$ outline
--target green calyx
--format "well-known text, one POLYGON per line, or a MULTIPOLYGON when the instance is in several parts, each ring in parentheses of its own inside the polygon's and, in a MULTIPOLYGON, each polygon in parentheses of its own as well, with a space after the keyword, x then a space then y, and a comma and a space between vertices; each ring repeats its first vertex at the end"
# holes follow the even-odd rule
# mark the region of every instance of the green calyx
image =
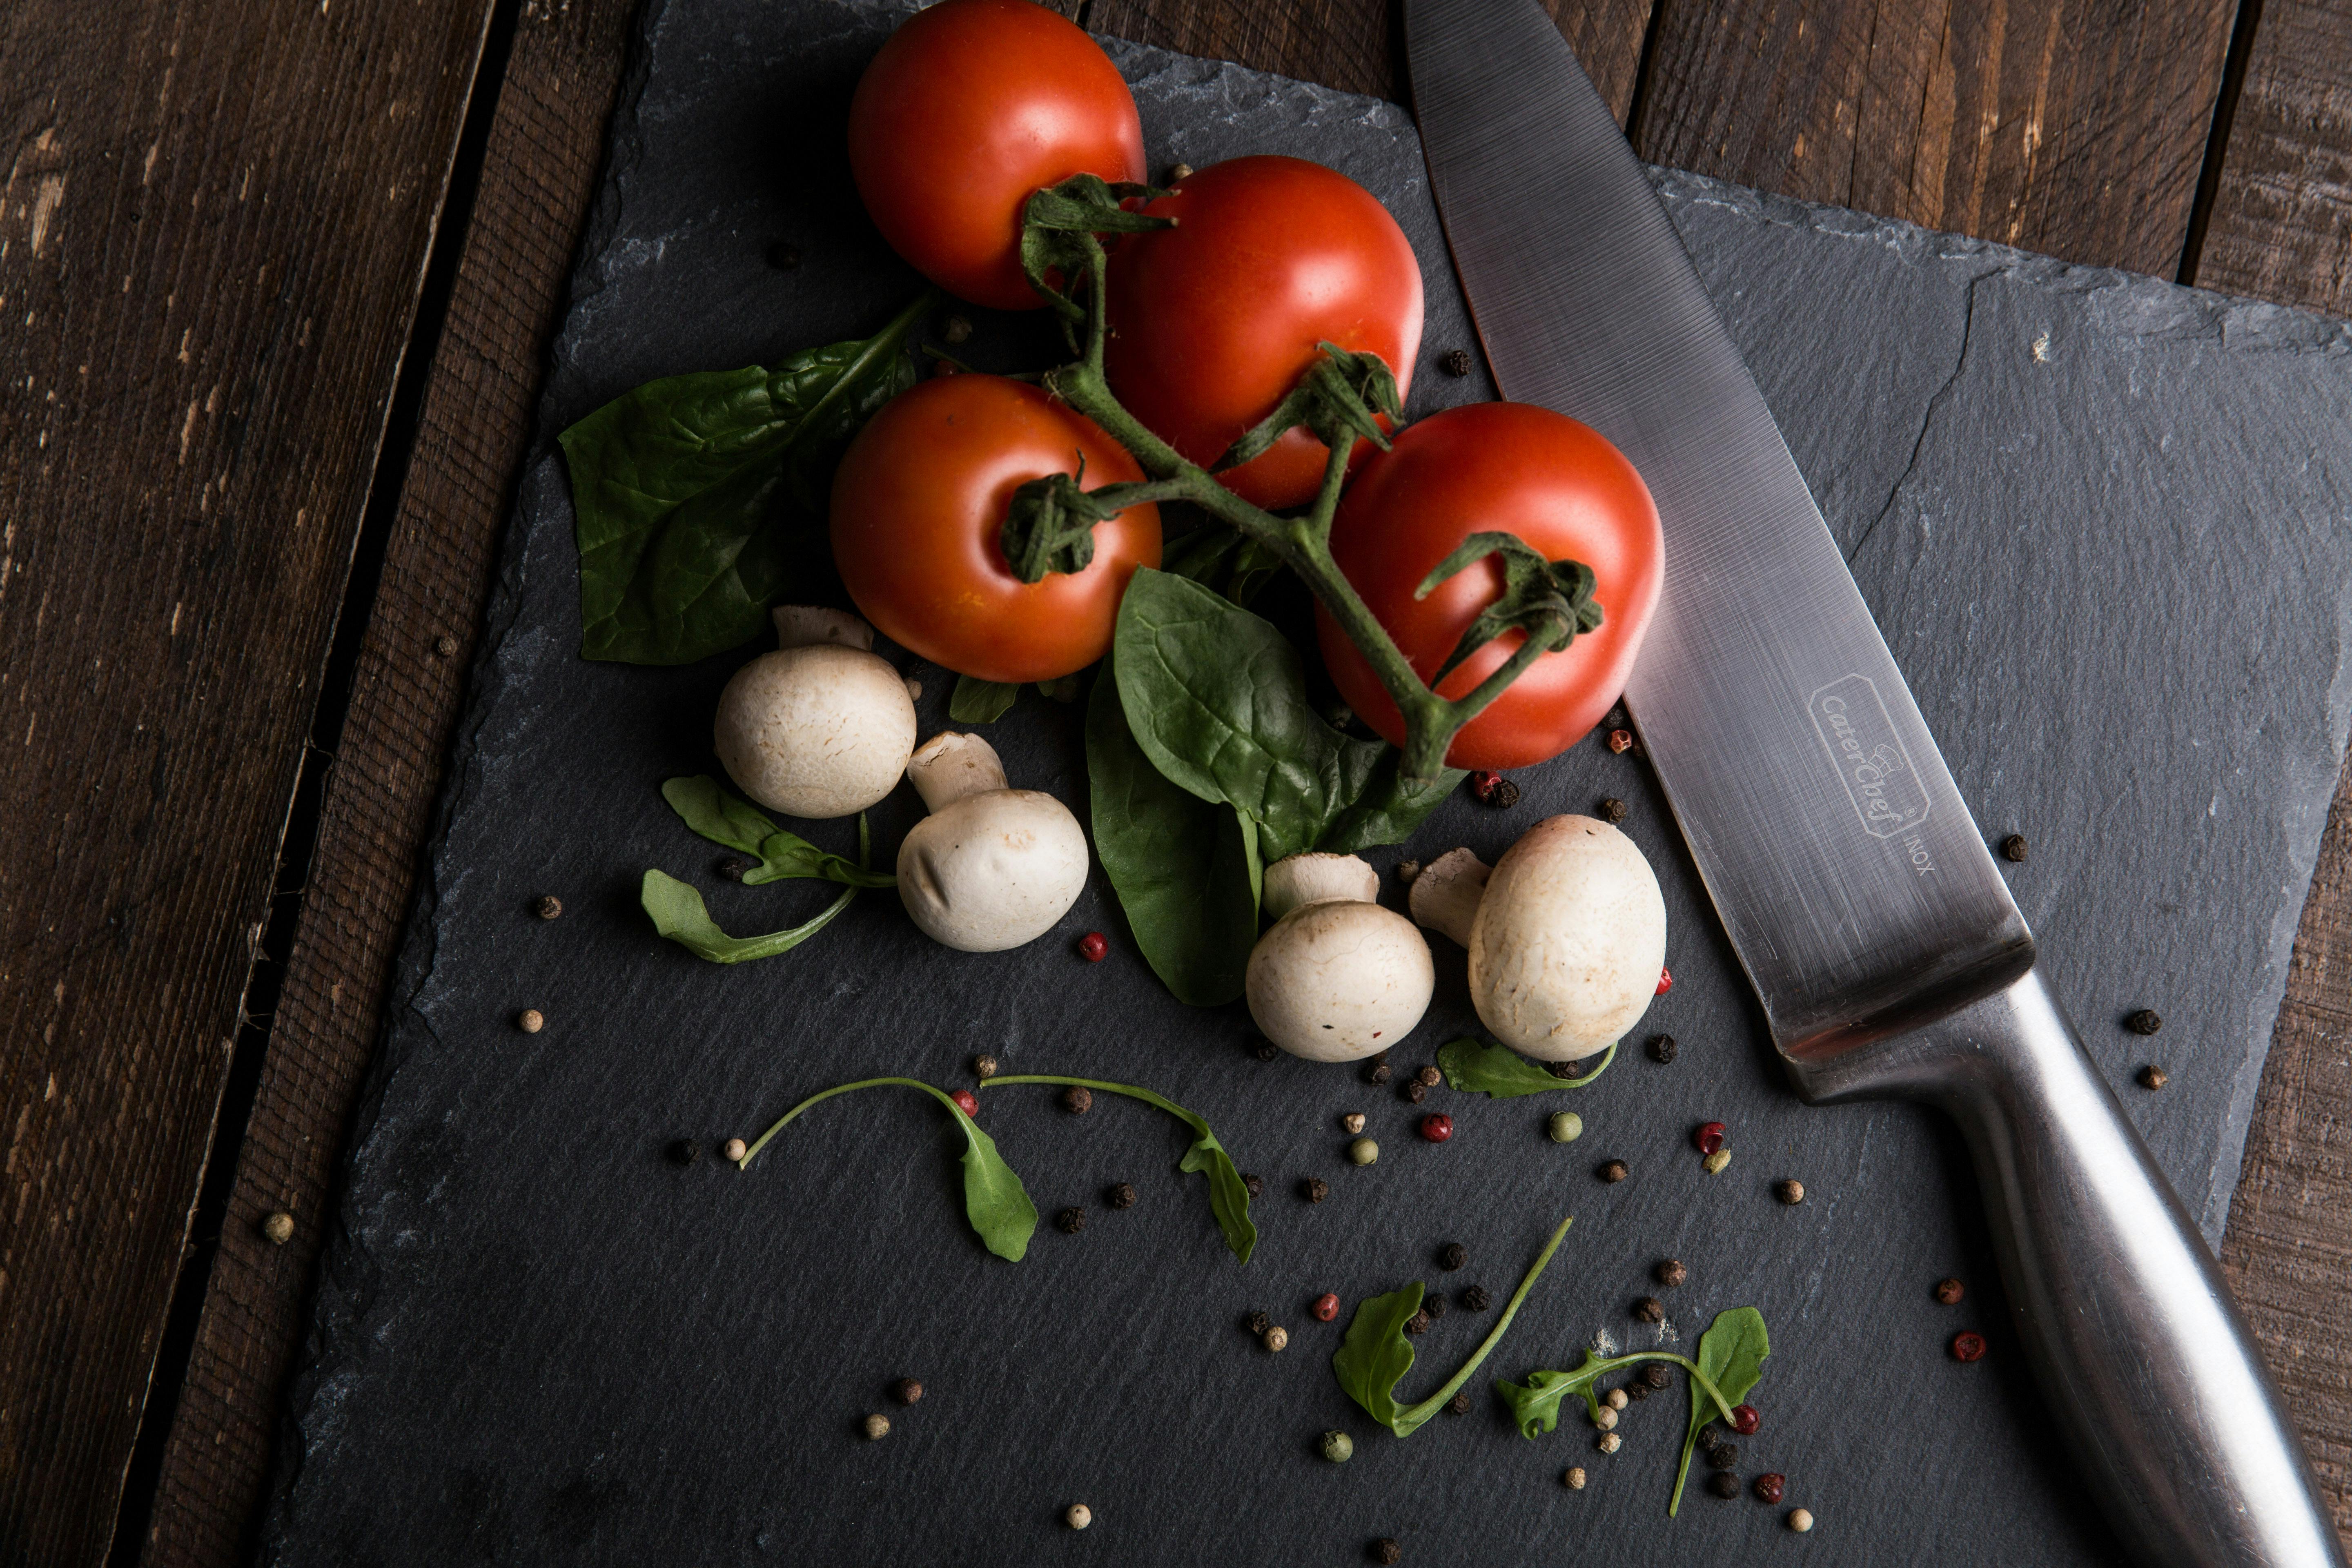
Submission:
POLYGON ((1113 484, 1090 491, 1083 489, 1085 461, 1081 456, 1076 475, 1055 473, 1024 483, 1015 489, 1000 535, 1000 547, 1013 574, 1024 584, 1036 584, 1052 573, 1073 574, 1085 571, 1094 558, 1094 529, 1132 507, 1181 496, 1181 490, 1163 484, 1113 484))
MULTIPOLYGON (((1105 254, 1097 236, 1173 227, 1176 221, 1128 209, 1125 202, 1150 200, 1171 193, 1144 184, 1108 182, 1094 174, 1079 174, 1055 186, 1034 192, 1024 208, 1020 258, 1032 286, 1057 313, 1075 351, 1076 328, 1089 323, 1088 306, 1079 300, 1080 281, 1093 279, 1105 254)), ((1093 290, 1098 309, 1100 289, 1093 290)))
POLYGON ((1318 345, 1322 355, 1267 418, 1239 438, 1217 462, 1213 471, 1223 472, 1243 466, 1266 452, 1290 428, 1304 426, 1328 448, 1361 437, 1386 450, 1391 444, 1377 414, 1397 422, 1403 416, 1400 391, 1392 371, 1379 355, 1368 352, 1351 353, 1325 341, 1318 345))
POLYGON ((1488 531, 1471 535, 1432 571, 1415 589, 1415 599, 1424 599, 1440 585, 1481 559, 1498 557, 1505 578, 1505 591, 1475 618, 1430 684, 1436 685, 1480 648, 1510 630, 1520 630, 1528 645, 1540 642, 1545 650, 1566 647, 1578 635, 1598 629, 1602 623, 1603 610, 1593 599, 1596 578, 1591 567, 1574 561, 1549 562, 1514 534, 1488 531))

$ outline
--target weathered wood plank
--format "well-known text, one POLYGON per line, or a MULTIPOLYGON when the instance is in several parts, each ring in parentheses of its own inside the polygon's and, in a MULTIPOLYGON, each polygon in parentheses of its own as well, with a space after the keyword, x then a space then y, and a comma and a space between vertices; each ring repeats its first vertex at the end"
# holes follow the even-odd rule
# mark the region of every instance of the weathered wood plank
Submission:
POLYGON ((522 8, 488 138, 484 165, 357 668, 337 762, 324 801, 310 882, 193 1353, 165 1455, 142 1561, 151 1568, 242 1563, 268 1479, 277 1418, 302 1337, 303 1317, 352 1109, 380 1031, 386 984, 427 837, 509 500, 580 233, 593 201, 635 0, 580 0, 522 8), (294 1239, 280 1247, 264 1238, 261 1224, 280 1210, 296 1217, 294 1239))
POLYGON ((2201 287, 2306 306, 2337 315, 2352 314, 2352 0, 2267 0, 2254 36, 2194 281, 2201 287))
POLYGON ((0 787, 11 829, 0 838, 0 1121, 7 1140, 0 1223, 0 1559, 43 1563, 93 1563, 105 1553, 208 1142, 290 793, 488 12, 488 0, 413 0, 401 5, 15 0, 0 15, 0 787))

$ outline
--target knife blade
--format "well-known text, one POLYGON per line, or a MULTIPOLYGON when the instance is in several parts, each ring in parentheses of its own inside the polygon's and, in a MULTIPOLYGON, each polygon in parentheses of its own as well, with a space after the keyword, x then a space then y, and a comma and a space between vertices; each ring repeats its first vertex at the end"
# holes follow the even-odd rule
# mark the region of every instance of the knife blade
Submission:
POLYGON ((1778 428, 1629 143, 1537 0, 1406 0, 1408 72, 1434 195, 1482 345, 1505 396, 1551 407, 1594 426, 1623 450, 1648 482, 1665 531, 1664 592, 1625 696, 1650 758, 1798 1091, 1816 1103, 1876 1094, 1925 1100, 1952 1113, 1972 1149, 2014 1318, 2073 1450, 2136 1562, 2342 1568, 2343 1559, 2294 1436, 2200 1237, 2034 970, 2035 944, 1778 428))

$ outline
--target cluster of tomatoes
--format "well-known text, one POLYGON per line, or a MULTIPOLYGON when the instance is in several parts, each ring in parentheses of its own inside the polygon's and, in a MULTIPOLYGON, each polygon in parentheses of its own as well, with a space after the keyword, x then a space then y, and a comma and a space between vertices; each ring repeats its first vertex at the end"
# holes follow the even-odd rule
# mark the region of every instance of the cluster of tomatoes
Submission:
MULTIPOLYGON (((1143 209, 1176 226, 1118 237, 1109 247, 1105 375, 1120 404, 1188 460, 1207 467, 1268 415, 1318 360, 1322 343, 1378 354, 1409 387, 1423 327, 1423 274, 1409 240, 1381 203, 1346 176, 1304 159, 1243 156, 1189 174, 1143 209)), ((1654 508, 1631 464, 1587 426, 1532 405, 1488 404, 1451 410, 1405 428, 1386 453, 1360 442, 1329 542, 1339 566, 1416 669, 1432 674, 1503 584, 1499 565, 1481 562, 1417 598, 1422 579, 1474 531, 1514 532, 1551 560, 1582 560, 1595 570, 1603 626, 1543 658, 1457 736, 1447 759, 1457 767, 1516 767, 1553 756, 1588 731, 1621 692, 1658 594, 1660 542, 1654 508)), ((1027 584, 1009 568, 997 541, 1014 489, 1048 473, 1081 474, 1087 489, 1145 478, 1133 458, 1093 423, 1024 381, 956 374, 920 383, 878 412, 850 447, 836 478, 830 528, 837 566, 860 611, 886 635, 931 662, 982 679, 1028 683, 1073 674, 1105 656, 1128 579, 1161 560, 1158 509, 1139 503, 1097 527, 1091 564, 1027 584)), ((959 299, 1008 311, 1042 306, 1020 263, 1022 214, 1031 194, 1084 173, 1134 184, 1147 179, 1139 112, 1119 71, 1080 28, 1031 0, 943 0, 904 23, 867 68, 852 104, 848 146, 858 189, 882 236, 912 266, 959 299)), ((1218 479, 1244 500, 1273 511, 1308 503, 1322 482, 1328 450, 1303 426, 1218 479)), ((1318 639, 1337 686, 1357 713, 1391 742, 1402 740, 1402 717, 1368 663, 1327 615, 1318 639)), ((1509 657, 1516 632, 1493 642, 1449 675, 1440 693, 1458 698, 1509 657)))

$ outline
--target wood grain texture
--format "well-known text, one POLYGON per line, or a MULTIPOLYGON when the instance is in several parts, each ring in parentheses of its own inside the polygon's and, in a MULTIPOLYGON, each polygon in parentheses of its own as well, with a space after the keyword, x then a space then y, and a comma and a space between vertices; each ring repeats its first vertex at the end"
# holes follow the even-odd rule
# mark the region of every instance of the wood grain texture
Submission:
POLYGON ((2352 0, 2266 0, 2250 53, 2195 280, 2200 287, 2308 306, 2336 315, 2352 314, 2352 0))
POLYGON ((1916 0, 1660 0, 1650 85, 1633 139, 1645 158, 1776 192, 1853 207, 2084 262, 2174 277, 2185 242, 2235 15, 2236 0, 2168 0, 2163 5, 2116 5, 2099 0, 1993 0, 1980 5, 1916 0))
POLYGON ((405 4, 16 0, 0 14, 0 1070, 6 1200, 0 1207, 0 1560, 70 1565, 103 1556, 171 1296, 313 703, 483 33, 488 0, 406 0, 405 4))
POLYGON ((386 554, 322 811, 309 886, 190 1364, 165 1456, 142 1562, 150 1568, 240 1563, 269 1477, 272 1437, 301 1338, 310 1278, 325 1237, 345 1131, 381 1028, 384 993, 434 814, 496 555, 582 227, 593 198, 635 0, 539 0, 522 8, 386 554), (294 1239, 281 1247, 263 1238, 261 1223, 279 1210, 296 1217, 294 1239))

